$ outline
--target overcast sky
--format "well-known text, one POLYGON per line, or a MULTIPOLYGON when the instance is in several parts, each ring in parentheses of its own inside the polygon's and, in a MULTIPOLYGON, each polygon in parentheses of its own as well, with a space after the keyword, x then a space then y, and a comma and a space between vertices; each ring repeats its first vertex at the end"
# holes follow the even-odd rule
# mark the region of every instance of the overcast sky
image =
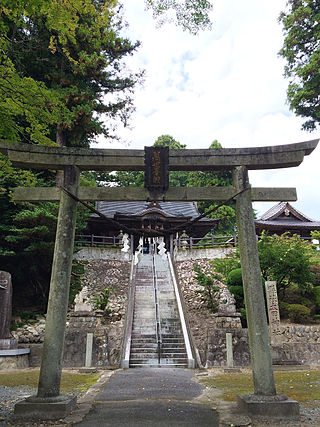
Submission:
MULTIPOLYGON (((153 143, 161 134, 169 134, 189 148, 207 148, 215 138, 225 147, 249 147, 292 143, 314 139, 320 134, 301 131, 302 120, 294 116, 289 110, 286 100, 287 82, 283 76, 284 61, 278 56, 283 38, 281 25, 277 21, 280 11, 285 8, 285 0, 215 0, 212 15, 213 29, 193 37, 170 23, 158 29, 149 11, 145 11, 143 0, 125 0, 125 17, 129 25, 128 34, 131 40, 141 40, 142 46, 127 64, 133 69, 146 69, 145 85, 136 91, 135 101, 136 113, 132 116, 131 129, 121 131, 121 137, 130 143, 130 148, 142 148, 153 143)), ((293 205, 312 219, 320 219, 320 204, 318 193, 320 178, 320 146, 298 167, 282 170, 256 171, 250 172, 251 184, 255 186, 296 186, 299 200, 293 205)), ((255 203, 255 207, 260 215, 273 203, 255 203)), ((109 147, 103 143, 99 147, 109 147)))

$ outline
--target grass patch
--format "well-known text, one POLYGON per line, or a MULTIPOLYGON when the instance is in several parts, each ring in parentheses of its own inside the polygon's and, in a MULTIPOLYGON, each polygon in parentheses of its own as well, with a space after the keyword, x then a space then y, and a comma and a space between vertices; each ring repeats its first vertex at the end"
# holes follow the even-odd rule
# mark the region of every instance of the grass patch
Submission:
MULTIPOLYGON (((320 400, 320 371, 310 370, 308 371, 297 371, 275 372, 275 380, 277 391, 278 393, 282 393, 295 400, 302 402, 310 402, 316 400, 320 400)), ((201 379, 201 383, 207 386, 214 386, 223 391, 222 398, 227 401, 236 401, 236 394, 253 393, 253 383, 251 373, 243 373, 239 374, 227 374, 201 379)))
MULTIPOLYGON (((70 372, 62 372, 61 387, 61 393, 72 393, 76 394, 85 391, 89 388, 94 384, 95 384, 100 375, 74 373, 70 372)), ((20 371, 0 372, 0 385, 5 386, 11 387, 24 385, 32 387, 37 388, 38 384, 39 374, 39 369, 34 369, 36 370, 20 371)))

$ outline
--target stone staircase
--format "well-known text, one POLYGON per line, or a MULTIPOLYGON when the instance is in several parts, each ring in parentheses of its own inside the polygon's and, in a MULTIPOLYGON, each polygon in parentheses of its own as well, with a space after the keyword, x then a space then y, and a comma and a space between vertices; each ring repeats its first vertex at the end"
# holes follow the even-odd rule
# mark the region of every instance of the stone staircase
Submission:
POLYGON ((161 327, 162 342, 160 364, 158 360, 156 329, 155 298, 153 279, 152 255, 147 254, 143 256, 137 267, 135 282, 135 300, 132 331, 129 367, 187 367, 187 356, 179 317, 176 302, 174 290, 167 260, 163 260, 159 255, 154 255, 154 259, 158 292, 158 297, 161 327))

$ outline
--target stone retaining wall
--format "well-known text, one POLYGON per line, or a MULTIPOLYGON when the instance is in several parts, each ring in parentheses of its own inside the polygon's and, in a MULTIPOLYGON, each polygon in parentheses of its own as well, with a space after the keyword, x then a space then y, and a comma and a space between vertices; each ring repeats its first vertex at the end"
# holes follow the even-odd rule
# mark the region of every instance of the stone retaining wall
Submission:
MULTIPOLYGON (((111 249, 87 248, 81 254, 81 259, 91 257, 86 267, 87 271, 82 284, 87 286, 91 295, 110 285, 114 285, 117 290, 111 297, 110 306, 111 314, 107 313, 102 317, 92 315, 76 315, 70 310, 68 317, 65 342, 64 367, 84 366, 87 333, 93 332, 93 359, 92 364, 96 366, 115 366, 119 365, 124 329, 124 325, 130 270, 130 262, 112 258, 120 255, 119 249, 111 249), (105 256, 105 250, 109 253, 109 260, 100 259, 105 256)), ((212 269, 209 259, 201 259, 201 254, 212 259, 216 256, 223 256, 233 248, 216 248, 204 250, 193 250, 179 251, 182 257, 189 256, 187 260, 176 263, 176 268, 184 301, 188 321, 195 346, 199 351, 202 364, 208 366, 226 366, 226 332, 233 333, 234 361, 235 366, 248 366, 250 361, 247 330, 241 328, 240 318, 234 315, 229 317, 227 311, 224 316, 212 314, 206 307, 199 294, 194 291, 199 289, 192 266, 197 263, 207 275, 212 269)), ((320 364, 320 325, 282 325, 282 338, 281 357, 284 362, 288 361, 311 365, 320 364)), ((35 325, 27 325, 13 332, 14 337, 18 339, 20 347, 30 347, 30 366, 39 366, 46 319, 40 319, 35 325)), ((220 288, 219 310, 223 311, 227 309, 225 301, 229 302, 228 290, 224 285, 217 283, 220 288)))
POLYGON ((297 343, 301 342, 306 343, 320 343, 320 325, 287 325, 285 326, 281 326, 281 333, 282 331, 281 338, 282 342, 287 343, 293 342, 297 343))
POLYGON ((8 356, 0 356, 0 370, 15 369, 21 369, 30 367, 29 362, 29 355, 27 354, 22 354, 24 355, 8 356))
POLYGON ((217 258, 224 258, 228 254, 232 253, 235 249, 232 247, 223 246, 219 247, 200 249, 182 249, 177 252, 175 256, 175 261, 195 260, 199 260, 201 259, 205 260, 209 260, 217 258))
POLYGON ((223 329, 214 329, 208 338, 208 343, 206 367, 221 366, 226 366, 227 359, 226 350, 226 332, 232 333, 233 354, 234 366, 240 366, 238 367, 248 366, 250 363, 250 355, 248 341, 248 334, 247 329, 231 329, 227 330, 223 329))
POLYGON ((125 253, 121 252, 121 248, 110 248, 88 247, 84 247, 74 254, 74 259, 79 260, 117 260, 122 262, 125 261, 131 261, 133 255, 129 252, 125 253))
MULTIPOLYGON (((67 317, 63 367, 76 367, 85 365, 87 333, 93 333, 93 343, 92 366, 118 366, 120 362, 120 356, 123 338, 130 274, 131 263, 127 261, 121 261, 113 259, 101 260, 95 258, 86 263, 86 271, 82 279, 82 285, 88 288, 90 296, 94 296, 105 288, 112 286, 114 290, 111 294, 107 312, 74 312, 71 304, 67 317)), ((19 347, 30 347, 29 363, 33 367, 40 365, 45 326, 45 318, 40 318, 35 324, 25 325, 12 332, 13 337, 18 339, 19 347)))
MULTIPOLYGON (((274 364, 283 364, 320 365, 320 326, 296 325, 281 326, 282 332, 282 343, 273 347, 274 364)), ((250 363, 250 358, 247 329, 212 329, 208 337, 207 358, 206 367, 217 366, 226 366, 226 332, 231 332, 233 337, 233 354, 235 366, 248 366, 250 363)))

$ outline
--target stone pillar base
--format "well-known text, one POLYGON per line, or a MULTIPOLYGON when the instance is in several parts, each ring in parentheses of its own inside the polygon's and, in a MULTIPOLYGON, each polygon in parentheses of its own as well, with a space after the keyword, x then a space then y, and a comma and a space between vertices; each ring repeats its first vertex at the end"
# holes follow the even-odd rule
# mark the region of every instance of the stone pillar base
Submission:
POLYGON ((297 401, 293 400, 282 394, 277 394, 273 396, 267 396, 250 393, 251 394, 237 395, 238 408, 245 413, 250 416, 255 416, 275 418, 284 418, 299 419, 300 413, 299 404, 297 401))
POLYGON ((30 421, 53 420, 64 418, 69 415, 76 405, 76 396, 59 395, 61 396, 49 398, 40 398, 36 396, 31 396, 20 402, 15 405, 14 412, 14 419, 17 420, 21 419, 30 421))

